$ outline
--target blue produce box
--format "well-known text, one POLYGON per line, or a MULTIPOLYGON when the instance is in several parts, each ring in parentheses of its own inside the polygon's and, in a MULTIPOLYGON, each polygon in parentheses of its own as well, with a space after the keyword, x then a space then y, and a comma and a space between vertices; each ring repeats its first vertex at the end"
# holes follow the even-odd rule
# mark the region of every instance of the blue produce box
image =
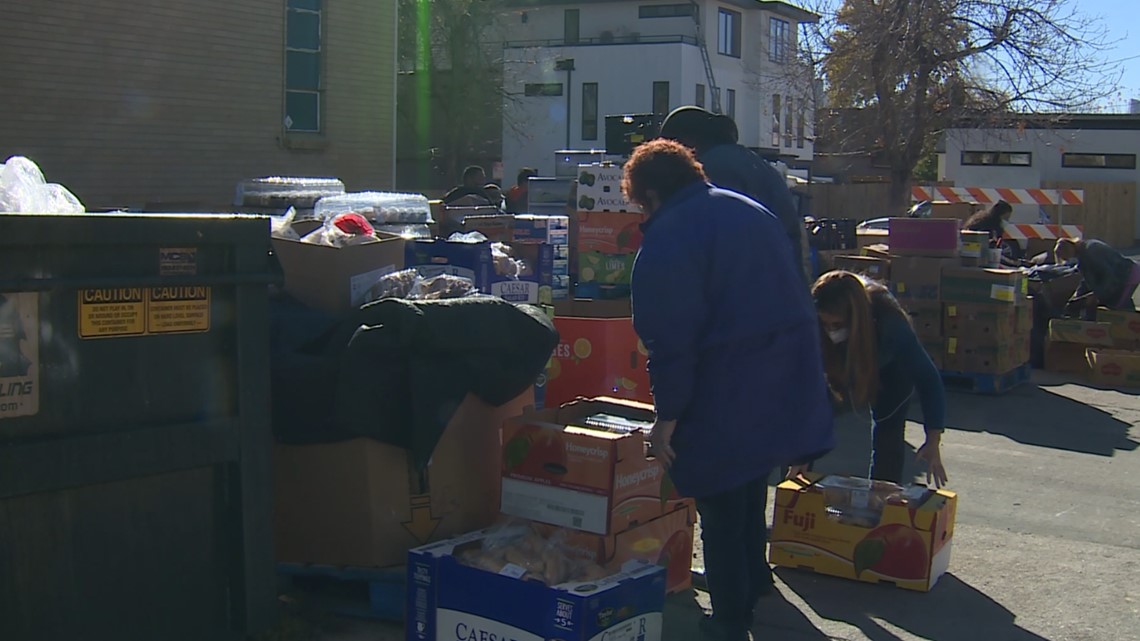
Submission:
POLYGON ((538 582, 521 580, 502 574, 496 574, 461 564, 451 555, 461 546, 478 545, 487 532, 481 531, 409 551, 407 569, 408 596, 405 638, 409 641, 509 640, 514 641, 660 641, 665 597, 665 570, 657 565, 637 565, 629 571, 594 582, 550 587, 538 582))
POLYGON ((512 247, 515 256, 528 265, 528 272, 516 278, 498 274, 495 268, 490 242, 471 243, 440 240, 414 240, 406 243, 405 267, 417 269, 421 276, 429 278, 442 274, 449 274, 470 280, 479 292, 494 295, 515 303, 548 304, 552 302, 554 250, 550 244, 516 245, 512 247))

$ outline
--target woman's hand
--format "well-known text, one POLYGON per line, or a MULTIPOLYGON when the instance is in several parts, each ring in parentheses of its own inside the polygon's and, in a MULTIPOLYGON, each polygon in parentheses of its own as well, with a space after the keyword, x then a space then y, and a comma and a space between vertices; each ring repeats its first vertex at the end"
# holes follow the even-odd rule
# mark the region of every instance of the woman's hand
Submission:
POLYGON ((661 461, 667 467, 671 466, 676 457, 671 444, 672 437, 676 426, 676 420, 660 421, 655 422, 649 437, 650 447, 650 454, 661 461))
POLYGON ((940 449, 941 431, 927 433, 926 441, 918 451, 916 457, 916 461, 926 462, 927 468, 927 484, 933 483, 937 489, 944 486, 948 480, 945 468, 942 463, 940 449))

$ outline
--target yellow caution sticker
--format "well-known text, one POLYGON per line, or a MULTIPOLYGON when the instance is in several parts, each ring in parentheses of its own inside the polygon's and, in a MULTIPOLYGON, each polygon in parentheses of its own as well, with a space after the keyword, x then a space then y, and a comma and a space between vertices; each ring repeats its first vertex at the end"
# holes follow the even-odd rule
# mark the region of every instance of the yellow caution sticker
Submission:
POLYGON ((148 298, 147 331, 152 334, 207 332, 210 326, 210 288, 202 286, 188 286, 184 287, 158 287, 150 289, 148 298))
POLYGON ((897 291, 900 293, 905 293, 906 291, 906 285, 904 282, 901 282, 897 283, 897 291))
POLYGON ((137 287, 121 288, 87 289, 78 291, 78 321, 80 337, 85 339, 132 336, 140 336, 146 334, 146 289, 137 287))
POLYGON ((956 354, 957 338, 955 337, 951 337, 947 339, 947 349, 948 353, 952 354, 956 354))
POLYGON ((957 311, 955 305, 947 305, 947 312, 948 316, 953 318, 957 316, 957 311))

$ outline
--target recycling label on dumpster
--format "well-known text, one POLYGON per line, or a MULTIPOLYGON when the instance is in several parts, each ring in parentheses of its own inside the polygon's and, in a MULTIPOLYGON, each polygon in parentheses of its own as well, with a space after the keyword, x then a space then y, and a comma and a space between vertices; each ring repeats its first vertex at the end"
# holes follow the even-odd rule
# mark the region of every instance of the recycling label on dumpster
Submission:
POLYGON ((208 332, 210 328, 211 304, 211 288, 206 286, 175 286, 171 287, 135 287, 80 290, 78 294, 78 326, 80 339, 90 339, 208 332))
POLYGON ((39 408, 39 346, 38 295, 34 293, 0 293, 0 419, 36 415, 39 408))

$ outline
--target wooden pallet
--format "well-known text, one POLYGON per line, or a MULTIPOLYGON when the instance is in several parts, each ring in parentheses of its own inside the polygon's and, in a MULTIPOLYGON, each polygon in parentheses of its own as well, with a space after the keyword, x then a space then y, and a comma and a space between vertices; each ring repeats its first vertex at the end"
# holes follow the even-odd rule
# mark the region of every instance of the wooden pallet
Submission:
POLYGON ((404 567, 382 568, 366 568, 290 563, 281 563, 277 565, 278 573, 294 580, 299 586, 323 592, 330 591, 343 598, 329 609, 330 613, 341 616, 390 621, 401 621, 405 620, 406 600, 406 573, 404 567))
POLYGON ((1027 363, 1005 374, 991 374, 945 371, 941 372, 944 385, 947 390, 978 394, 1002 394, 1029 381, 1031 376, 1031 365, 1027 363))

